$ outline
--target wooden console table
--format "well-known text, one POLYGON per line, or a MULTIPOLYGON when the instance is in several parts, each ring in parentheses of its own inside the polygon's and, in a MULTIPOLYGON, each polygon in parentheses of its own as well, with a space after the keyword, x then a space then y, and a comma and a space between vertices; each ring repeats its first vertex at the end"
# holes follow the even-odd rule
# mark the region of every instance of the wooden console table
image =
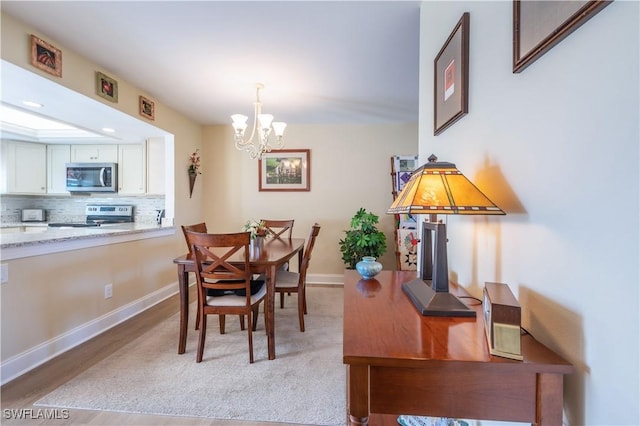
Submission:
MULTIPOLYGON (((397 426, 397 416, 401 414, 523 422, 539 425, 561 425, 563 405, 563 375, 572 373, 573 367, 565 360, 528 335, 522 335, 523 362, 489 355, 481 304, 473 299, 461 299, 477 311, 477 318, 454 318, 428 317, 420 315, 401 288, 401 284, 416 277, 415 271, 382 271, 374 280, 361 280, 356 271, 346 270, 344 285, 344 320, 343 361, 347 366, 347 413, 350 425, 397 426)), ((451 291, 458 296, 467 294, 464 289, 452 284, 451 291)))

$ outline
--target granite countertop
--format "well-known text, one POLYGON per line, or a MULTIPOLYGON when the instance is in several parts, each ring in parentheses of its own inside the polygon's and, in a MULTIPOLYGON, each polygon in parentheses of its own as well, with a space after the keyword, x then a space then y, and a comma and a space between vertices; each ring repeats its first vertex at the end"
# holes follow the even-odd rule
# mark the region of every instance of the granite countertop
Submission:
POLYGON ((47 223, 41 222, 17 222, 15 223, 4 223, 0 224, 0 228, 29 227, 46 227, 45 230, 18 232, 0 233, 0 249, 7 249, 20 247, 63 242, 72 240, 89 239, 96 239, 104 237, 130 234, 143 233, 165 229, 173 229, 173 226, 160 226, 156 224, 140 224, 136 223, 114 224, 105 225, 97 227, 75 228, 49 228, 47 223))

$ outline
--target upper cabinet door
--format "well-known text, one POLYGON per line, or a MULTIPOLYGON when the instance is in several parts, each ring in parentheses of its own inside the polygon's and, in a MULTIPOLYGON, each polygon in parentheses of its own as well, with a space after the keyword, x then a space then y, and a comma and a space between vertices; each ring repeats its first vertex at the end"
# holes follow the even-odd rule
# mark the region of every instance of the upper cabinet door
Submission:
POLYGON ((2 190, 7 193, 28 194, 46 194, 46 173, 47 167, 46 154, 46 145, 42 144, 16 141, 2 141, 3 162, 2 172, 6 186, 4 184, 2 190))
POLYGON ((69 193, 66 189, 66 163, 70 163, 70 145, 66 144, 59 144, 54 145, 47 145, 47 194, 64 194, 68 195, 69 193))
POLYGON ((118 163, 118 145, 71 145, 71 162, 76 163, 88 162, 103 163, 118 163))
POLYGON ((149 138, 147 141, 147 193, 154 195, 165 195, 165 145, 164 138, 149 138))
POLYGON ((130 145, 118 145, 118 193, 122 195, 127 195, 144 194, 146 190, 146 165, 145 146, 141 144, 134 144, 130 145))

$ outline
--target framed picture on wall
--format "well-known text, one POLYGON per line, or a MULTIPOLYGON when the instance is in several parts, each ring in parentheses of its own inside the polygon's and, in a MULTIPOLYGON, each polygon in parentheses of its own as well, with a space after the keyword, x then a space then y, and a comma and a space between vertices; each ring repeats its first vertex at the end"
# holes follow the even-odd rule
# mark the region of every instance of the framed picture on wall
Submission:
POLYGON ((100 72, 96 72, 96 93, 100 96, 112 102, 118 102, 118 85, 117 81, 111 78, 100 72))
POLYGON ((144 117, 150 120, 155 120, 155 106, 154 102, 145 97, 140 95, 139 98, 139 114, 144 117))
POLYGON ((513 5, 513 73, 521 72, 557 44, 612 2, 608 0, 582 1, 528 1, 514 0, 513 5))
POLYGON ((61 50, 34 35, 31 35, 31 64, 37 68, 55 76, 60 77, 62 76, 62 55, 61 50))
POLYGON ((468 113, 469 62, 469 37, 470 15, 466 11, 456 25, 438 54, 434 61, 434 135, 438 135, 468 113))
POLYGON ((310 191, 310 149, 292 150, 274 150, 264 154, 258 162, 259 191, 310 191))

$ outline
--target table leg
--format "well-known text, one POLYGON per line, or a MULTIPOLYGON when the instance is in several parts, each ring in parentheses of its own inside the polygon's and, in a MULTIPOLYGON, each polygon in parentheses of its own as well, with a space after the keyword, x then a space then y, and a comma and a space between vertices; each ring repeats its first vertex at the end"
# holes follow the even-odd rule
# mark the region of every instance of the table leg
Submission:
POLYGON ((539 425, 562 424, 563 400, 563 374, 542 373, 538 373, 537 378, 536 413, 536 420, 535 425, 539 425))
POLYGON ((180 330, 178 350, 178 354, 184 354, 186 349, 187 329, 188 325, 189 305, 188 275, 188 273, 184 265, 180 264, 178 266, 178 279, 180 299, 180 330))
POLYGON ((268 359, 271 360, 275 359, 275 316, 275 279, 277 268, 275 265, 270 265, 266 270, 267 294, 265 304, 265 314, 267 334, 268 344, 268 359))
POLYGON ((368 425, 369 411, 369 380, 368 373, 369 367, 366 365, 347 365, 347 398, 348 424, 351 426, 364 426, 368 425))

